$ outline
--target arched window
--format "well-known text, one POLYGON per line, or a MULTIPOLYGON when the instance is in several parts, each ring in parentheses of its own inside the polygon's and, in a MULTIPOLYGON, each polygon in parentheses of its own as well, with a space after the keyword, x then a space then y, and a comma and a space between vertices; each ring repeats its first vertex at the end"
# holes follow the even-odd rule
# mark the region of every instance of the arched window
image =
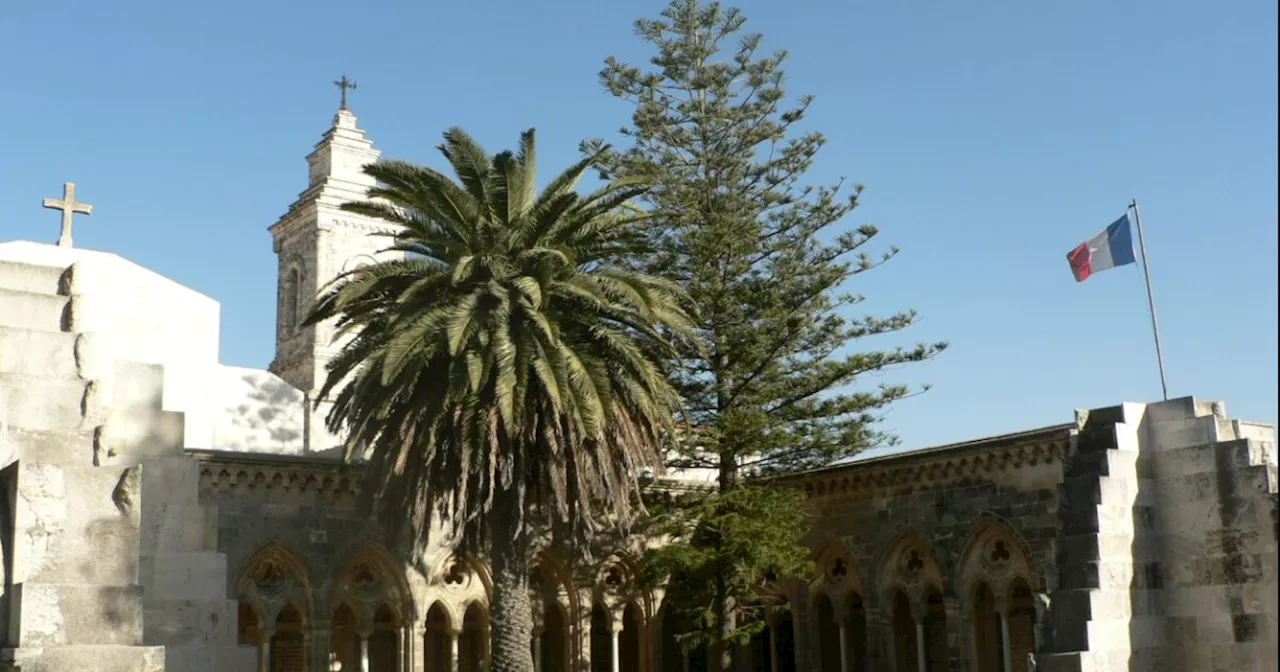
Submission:
POLYGON ((284 316, 283 325, 287 332, 291 332, 298 325, 299 307, 299 286, 300 278, 297 268, 291 268, 288 273, 285 283, 283 305, 284 316))

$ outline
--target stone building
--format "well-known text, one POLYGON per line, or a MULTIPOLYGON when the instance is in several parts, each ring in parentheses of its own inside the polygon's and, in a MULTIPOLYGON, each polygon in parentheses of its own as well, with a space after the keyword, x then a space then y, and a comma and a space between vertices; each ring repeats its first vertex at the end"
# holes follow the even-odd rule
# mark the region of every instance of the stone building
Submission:
MULTIPOLYGON (((393 548, 355 505, 361 467, 342 463, 310 402, 332 348, 328 327, 298 326, 318 288, 339 272, 376 259, 382 224, 337 209, 370 186, 358 168, 379 155, 345 108, 309 157, 309 186, 271 229, 279 262, 277 354, 268 371, 225 366, 218 362, 219 304, 114 254, 20 241, 0 243, 0 536, 3 545, 0 670, 127 672, 365 670, 372 672, 480 671, 486 668, 488 578, 483 560, 437 548, 393 548)), ((1024 672, 1034 654, 1036 670, 1245 671, 1277 670, 1276 461, 1273 427, 1229 419, 1222 405, 1187 399, 1078 411, 1063 425, 857 462, 785 478, 776 485, 805 489, 817 520, 811 547, 822 578, 809 584, 782 578, 762 589, 762 598, 786 604, 763 634, 737 657, 740 670, 1024 672)), ((532 585, 541 593, 534 650, 541 670, 676 671, 705 669, 701 653, 677 650, 660 594, 633 587, 644 540, 631 539, 606 549, 589 565, 552 546, 538 551, 532 585)))

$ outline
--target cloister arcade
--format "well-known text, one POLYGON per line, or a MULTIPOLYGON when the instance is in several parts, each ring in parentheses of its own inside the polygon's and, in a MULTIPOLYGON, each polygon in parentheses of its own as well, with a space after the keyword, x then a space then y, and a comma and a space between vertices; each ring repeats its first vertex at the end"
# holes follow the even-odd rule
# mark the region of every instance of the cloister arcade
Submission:
MULTIPOLYGON (((820 578, 810 583, 784 579, 772 583, 764 598, 783 608, 771 610, 766 628, 734 655, 736 672, 865 672, 882 669, 898 672, 942 672, 958 654, 972 672, 1027 672, 1027 654, 1034 650, 1037 618, 1033 576, 1022 546, 1004 527, 993 523, 977 528, 948 575, 920 537, 907 533, 890 542, 865 576, 857 571, 842 543, 830 542, 814 555, 820 578)), ((406 578, 414 573, 376 544, 368 543, 352 554, 330 582, 326 613, 318 613, 314 584, 296 557, 274 541, 261 548, 243 565, 232 586, 239 601, 239 642, 258 649, 259 672, 484 672, 489 668, 488 597, 492 589, 484 565, 473 560, 444 559, 433 576, 415 586, 406 578)), ((611 555, 586 582, 545 551, 535 558, 530 577, 534 631, 530 647, 539 672, 698 672, 708 669, 706 651, 681 649, 675 641, 682 628, 661 606, 661 595, 635 589, 637 564, 626 554, 611 555)))

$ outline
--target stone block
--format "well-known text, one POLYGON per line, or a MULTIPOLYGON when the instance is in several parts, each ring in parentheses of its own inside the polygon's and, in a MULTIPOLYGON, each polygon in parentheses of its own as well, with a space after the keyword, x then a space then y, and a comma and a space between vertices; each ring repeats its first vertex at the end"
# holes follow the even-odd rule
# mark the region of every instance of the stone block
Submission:
POLYGON ((181 647, 197 647, 208 648, 235 642, 238 635, 238 604, 232 600, 203 598, 199 599, 148 600, 145 606, 146 627, 145 632, 146 641, 181 647))
POLYGON ((75 335, 68 333, 54 333, 0 326, 0 374, 16 374, 29 377, 74 379, 78 376, 75 353, 75 335))
POLYGON ((1139 453, 1135 451, 1125 451, 1111 449, 1107 450, 1089 453, 1082 453, 1072 456, 1069 475, 1073 476, 1096 475, 1123 478, 1136 478, 1139 453))
POLYGON ((1171 420, 1152 423, 1150 441, 1146 443, 1151 449, 1162 452, 1234 439, 1234 431, 1230 423, 1226 418, 1213 415, 1177 420, 1171 420))
POLYGON ((38 647, 80 645, 113 645, 136 646, 142 643, 143 615, 142 604, 143 590, 141 586, 102 586, 34 583, 29 582, 13 586, 14 611, 20 614, 16 626, 11 625, 11 631, 16 631, 18 643, 23 647, 38 647))
POLYGON ((14 535, 13 574, 15 582, 130 584, 136 583, 137 523, 132 507, 136 492, 131 488, 128 471, 119 469, 63 466, 23 461, 18 466, 18 486, 22 496, 18 498, 14 513, 14 535))
POLYGON ((53 431, 82 429, 83 407, 86 386, 83 381, 36 378, 0 373, 0 424, 31 430, 53 431))
POLYGON ((1166 479, 1201 473, 1216 473, 1221 466, 1236 468, 1266 463, 1268 447, 1263 443, 1241 439, 1221 443, 1200 445, 1163 452, 1154 456, 1155 474, 1157 478, 1166 479))
POLYGON ((58 295, 62 287, 62 278, 65 272, 64 268, 56 266, 41 266, 8 261, 0 262, 0 289, 4 289, 39 294, 58 295))
POLYGON ((113 387, 114 395, 112 401, 115 408, 161 409, 163 404, 164 382, 165 376, 164 367, 160 365, 126 361, 115 362, 113 387))
POLYGON ((93 458, 93 431, 44 431, 23 429, 15 427, 0 426, 0 445, 13 452, 15 458, 29 461, 72 466, 91 466, 93 458))
POLYGON ((207 518, 201 506, 197 504, 168 503, 161 501, 145 505, 145 512, 141 521, 140 547, 145 553, 170 552, 198 552, 206 550, 207 518))
POLYGON ((1125 560, 1086 561, 1077 565, 1067 565, 1062 570, 1060 587, 1064 590, 1093 588, 1128 591, 1132 586, 1134 578, 1134 568, 1132 562, 1125 560))
POLYGON ((184 437, 184 418, 183 413, 136 407, 113 410, 105 424, 101 443, 113 464, 134 464, 150 458, 179 456, 183 453, 184 437))
POLYGON ((220 553, 193 552, 189 553, 158 553, 146 556, 141 560, 139 581, 148 589, 148 606, 153 597, 157 600, 188 600, 221 598, 225 595, 227 579, 227 565, 225 555, 220 553))
POLYGON ((165 649, 159 646, 82 646, 56 647, 26 647, 10 650, 1 662, 7 662, 24 672, 165 672, 165 649))
POLYGON ((26 292, 0 288, 0 326, 49 332, 61 332, 67 318, 69 302, 68 297, 55 295, 26 292))

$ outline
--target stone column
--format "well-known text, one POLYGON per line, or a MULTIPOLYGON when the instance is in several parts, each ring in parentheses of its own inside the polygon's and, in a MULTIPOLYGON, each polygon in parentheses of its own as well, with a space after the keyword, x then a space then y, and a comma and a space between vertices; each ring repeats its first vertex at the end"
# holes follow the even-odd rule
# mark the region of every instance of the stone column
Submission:
POLYGON ((370 665, 369 660, 369 638, 371 631, 363 630, 358 633, 360 646, 359 649, 359 672, 369 672, 370 665))
POLYGON ((1012 651, 1009 632, 1008 613, 1008 609, 1001 609, 999 612, 1000 624, 1000 630, 1003 658, 1003 672, 1013 672, 1012 651))
POLYGON ((395 672, 405 672, 409 671, 408 654, 409 650, 408 645, 408 636, 411 631, 410 627, 402 627, 396 630, 397 645, 395 669, 395 672))
POLYGON ((543 631, 540 629, 535 629, 533 633, 532 646, 532 653, 534 668, 535 672, 542 672, 542 641, 543 631))
POLYGON ((611 628, 610 632, 611 652, 611 672, 620 672, 620 649, 619 645, 620 635, 619 629, 611 628))
POLYGON ((409 663, 408 670, 411 672, 425 672, 426 659, 425 634, 425 627, 420 624, 409 627, 409 663))
POLYGON ((309 641, 304 646, 304 655, 314 662, 310 669, 316 669, 328 672, 330 663, 332 644, 331 636, 332 632, 327 621, 324 625, 317 624, 308 637, 309 641))
POLYGON ((779 668, 778 649, 777 645, 778 631, 776 617, 771 614, 768 620, 769 644, 770 669, 776 672, 779 668))
POLYGON ((845 620, 841 620, 837 622, 838 626, 838 630, 840 657, 840 668, 841 672, 849 672, 849 656, 847 636, 847 626, 845 620))
POLYGON ((460 630, 449 630, 450 660, 450 672, 459 672, 459 650, 460 630))
POLYGON ((918 663, 918 672, 927 672, 928 661, 927 658, 927 647, 926 636, 923 619, 918 617, 915 620, 918 663))
POLYGON ((271 654, 272 638, 274 635, 274 630, 260 630, 261 643, 259 647, 259 672, 269 672, 271 654))

